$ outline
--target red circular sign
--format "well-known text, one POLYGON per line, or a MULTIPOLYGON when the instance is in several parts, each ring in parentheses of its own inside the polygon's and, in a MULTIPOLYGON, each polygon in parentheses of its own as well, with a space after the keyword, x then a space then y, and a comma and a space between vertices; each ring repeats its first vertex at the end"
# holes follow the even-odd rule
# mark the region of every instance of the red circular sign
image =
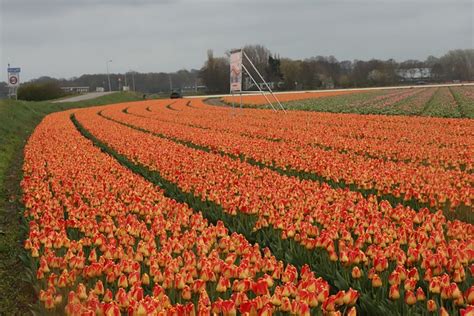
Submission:
POLYGON ((10 76, 9 81, 10 84, 15 85, 18 83, 18 78, 15 76, 10 76))

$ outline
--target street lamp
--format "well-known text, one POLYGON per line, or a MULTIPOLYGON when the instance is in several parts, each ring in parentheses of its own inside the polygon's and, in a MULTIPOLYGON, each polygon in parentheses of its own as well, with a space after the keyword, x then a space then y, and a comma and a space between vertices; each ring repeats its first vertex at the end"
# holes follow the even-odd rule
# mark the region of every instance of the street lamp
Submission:
POLYGON ((106 63, 107 73, 108 80, 109 92, 111 91, 111 84, 109 70, 109 63, 113 61, 112 60, 108 60, 106 63))
POLYGON ((131 72, 132 76, 132 81, 133 89, 134 93, 136 91, 135 86, 135 78, 134 77, 135 71, 133 71, 131 72))

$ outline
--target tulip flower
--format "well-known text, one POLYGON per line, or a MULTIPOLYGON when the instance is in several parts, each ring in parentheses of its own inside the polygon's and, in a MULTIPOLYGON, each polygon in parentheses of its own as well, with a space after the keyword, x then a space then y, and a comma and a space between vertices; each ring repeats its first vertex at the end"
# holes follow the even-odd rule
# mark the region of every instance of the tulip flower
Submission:
POLYGON ((468 306, 464 309, 461 309, 460 311, 460 315, 463 316, 474 316, 474 306, 468 306))
POLYGON ((409 305, 412 305, 416 303, 417 301, 417 299, 415 295, 412 291, 409 290, 405 292, 405 303, 409 305))
POLYGON ((372 287, 377 288, 381 287, 382 285, 382 281, 380 277, 376 274, 374 274, 372 280, 372 287))
POLYGON ((427 310, 430 312, 435 312, 437 309, 437 305, 435 301, 431 299, 427 301, 427 310))
POLYGON ((362 274, 362 272, 356 265, 352 270, 352 274, 351 272, 352 278, 357 279, 361 278, 362 274))
POLYGON ((355 305, 356 302, 359 296, 359 293, 356 291, 352 289, 348 289, 350 290, 346 291, 344 296, 343 303, 346 305, 351 306, 355 305))
POLYGON ((400 298, 400 294, 397 283, 393 285, 391 285, 389 291, 389 298, 393 300, 398 300, 400 298))
POLYGON ((416 291, 417 302, 418 301, 422 301, 426 299, 426 296, 422 288, 420 287, 418 287, 416 291))
POLYGON ((347 316, 357 316, 357 311, 355 307, 353 307, 347 312, 347 316))
POLYGON ((474 305, 474 285, 467 289, 464 295, 466 298, 467 304, 474 305))

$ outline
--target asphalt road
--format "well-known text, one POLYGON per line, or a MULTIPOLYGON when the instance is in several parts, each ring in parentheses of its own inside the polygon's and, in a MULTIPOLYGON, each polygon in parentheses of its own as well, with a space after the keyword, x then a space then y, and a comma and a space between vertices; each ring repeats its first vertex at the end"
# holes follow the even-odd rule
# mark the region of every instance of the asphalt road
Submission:
POLYGON ((79 95, 68 98, 63 99, 52 102, 55 103, 74 102, 92 99, 96 98, 113 93, 113 91, 111 92, 93 92, 79 95))

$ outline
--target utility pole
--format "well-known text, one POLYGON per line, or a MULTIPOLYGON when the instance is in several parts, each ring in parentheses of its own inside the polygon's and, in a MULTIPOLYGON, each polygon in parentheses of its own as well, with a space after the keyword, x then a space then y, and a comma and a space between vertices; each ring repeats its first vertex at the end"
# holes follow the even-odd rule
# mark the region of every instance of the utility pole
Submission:
POLYGON ((169 80, 170 88, 170 92, 174 91, 173 90, 172 81, 171 74, 169 74, 169 80))
POLYGON ((135 92, 136 91, 135 87, 135 83, 134 74, 136 72, 132 71, 132 79, 133 91, 135 92))
POLYGON ((111 91, 111 83, 110 78, 109 67, 109 63, 113 61, 112 60, 108 60, 106 63, 107 73, 108 80, 109 92, 111 91))

